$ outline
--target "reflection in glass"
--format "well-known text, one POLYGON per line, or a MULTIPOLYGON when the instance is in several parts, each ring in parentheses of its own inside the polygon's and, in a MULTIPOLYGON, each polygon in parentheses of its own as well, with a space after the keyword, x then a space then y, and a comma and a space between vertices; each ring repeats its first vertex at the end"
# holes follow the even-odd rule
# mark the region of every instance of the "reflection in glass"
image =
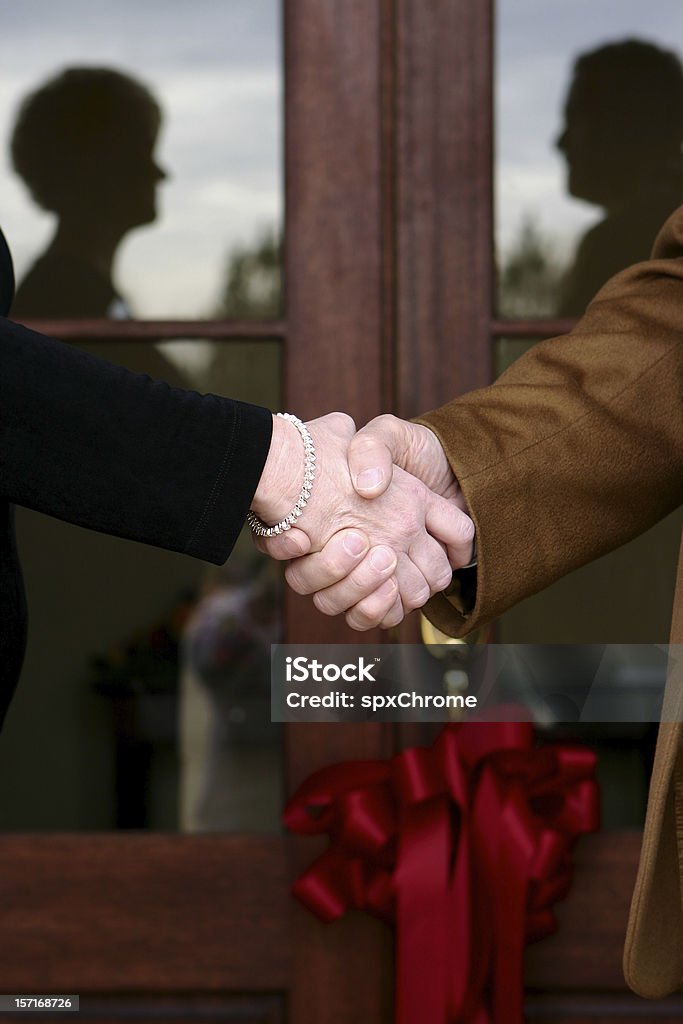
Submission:
POLYGON ((683 202, 683 69, 676 53, 636 38, 601 46, 577 57, 565 107, 565 121, 556 145, 567 163, 567 188, 570 195, 601 208, 603 218, 582 236, 561 284, 556 311, 563 316, 580 315, 604 282, 624 267, 648 258, 658 231, 671 212, 683 202))
MULTIPOLYGON (((499 309, 504 315, 531 316, 542 314, 579 315, 610 274, 648 256, 657 231, 668 214, 683 201, 683 76, 679 54, 671 48, 671 39, 683 38, 683 9, 671 0, 658 0, 645 6, 632 0, 618 4, 582 1, 540 9, 533 0, 498 0, 497 73, 496 237, 499 266, 499 309)), ((557 582, 545 593, 522 603, 504 617, 501 639, 519 642, 667 642, 682 515, 675 513, 646 534, 613 553, 557 582)), ((498 339, 494 359, 499 374, 532 343, 521 339, 498 339)))
MULTIPOLYGON (((264 567, 248 536, 240 537, 225 570, 188 557, 84 530, 29 510, 17 509, 17 529, 29 604, 29 643, 22 677, 0 742, 0 830, 148 828, 277 828, 281 800, 280 733, 270 726, 269 704, 263 702, 263 649, 279 628, 279 582, 276 568, 264 567), (241 802, 233 798, 239 785, 241 802)), ((187 385, 270 407, 279 406, 280 356, 277 342, 202 343, 204 360, 184 360, 180 370, 187 385)), ((147 360, 150 345, 136 346, 147 360)))
POLYGON ((162 114, 158 103, 150 91, 132 77, 107 68, 69 67, 23 99, 11 136, 12 163, 38 205, 56 216, 55 234, 45 250, 28 269, 18 285, 12 310, 15 318, 104 317, 125 318, 131 310, 112 280, 114 262, 120 244, 132 229, 154 222, 157 214, 156 191, 165 174, 154 158, 162 114))
POLYGON ((602 284, 616 272, 649 256, 656 234, 668 215, 683 202, 683 73, 678 52, 671 47, 671 39, 682 38, 683 14, 673 0, 659 0, 646 6, 631 0, 620 4, 579 2, 541 10, 533 0, 498 0, 497 79, 496 239, 499 275, 498 308, 502 316, 580 315, 602 284))
MULTIPOLYGON (((193 612, 183 631, 179 715, 180 741, 179 826, 182 831, 262 831, 279 829, 282 803, 282 727, 270 723, 270 644, 281 638, 281 574, 274 564, 255 553, 247 530, 243 532, 228 563, 222 568, 207 567, 193 612)), ((194 368, 194 386, 272 408, 280 406, 280 349, 276 343, 242 344, 208 345, 207 360, 194 368)), ((250 272, 243 274, 244 295, 257 292, 249 287, 250 272)))
POLYGON ((281 579, 276 564, 254 555, 232 560, 207 581, 184 632, 181 707, 181 721, 183 729, 182 828, 191 831, 261 830, 277 828, 281 806, 280 786, 281 727, 270 722, 270 645, 282 641, 280 609, 281 579))
MULTIPOLYGON (((113 7, 97 0, 36 0, 30 5, 14 5, 3 25, 5 52, 0 109, 0 143, 6 156, 2 224, 13 251, 20 288, 15 315, 133 316, 163 319, 212 318, 223 313, 236 259, 261 251, 266 242, 279 239, 282 233, 280 11, 279 0, 196 0, 189 18, 187 4, 174 0, 162 6, 122 0, 113 7)), ((249 308, 243 303, 243 315, 263 315, 253 296, 249 308)))
MULTIPOLYGON (((13 250, 19 286, 14 317, 88 317, 178 319, 279 316, 281 303, 280 34, 278 0, 195 0, 190 18, 186 2, 170 0, 161 7, 129 0, 112 5, 96 0, 38 0, 8 9, 3 25, 5 52, 0 108, 0 144, 6 159, 2 223, 13 250)), ((0 829, 243 828, 243 806, 218 822, 214 813, 198 815, 194 779, 218 792, 222 778, 201 759, 209 749, 215 766, 226 752, 219 744, 221 708, 234 716, 240 702, 218 697, 217 675, 208 664, 180 658, 195 623, 241 583, 189 558, 86 531, 19 508, 17 526, 30 608, 29 646, 22 678, 0 744, 0 829), (217 713, 198 730, 201 695, 212 698, 217 713), (190 690, 190 675, 204 691, 190 690)), ((83 346, 99 355, 173 384, 205 390, 275 408, 279 403, 279 350, 276 343, 219 343, 176 340, 156 343, 103 342, 83 346)), ((269 730, 258 701, 249 705, 241 728, 233 721, 226 735, 233 783, 239 774, 252 828, 279 827, 273 809, 280 801, 279 733, 269 730), (270 763, 259 777, 256 748, 270 763)), ((248 538, 242 539, 231 556, 230 571, 242 580, 261 579, 248 538)), ((270 582, 271 630, 277 629, 277 584, 270 582)), ((238 629, 230 649, 239 649, 238 629)))
POLYGON ((494 371, 495 377, 499 376, 522 355, 532 347, 535 343, 526 339, 510 338, 501 338, 496 339, 494 351, 494 371))

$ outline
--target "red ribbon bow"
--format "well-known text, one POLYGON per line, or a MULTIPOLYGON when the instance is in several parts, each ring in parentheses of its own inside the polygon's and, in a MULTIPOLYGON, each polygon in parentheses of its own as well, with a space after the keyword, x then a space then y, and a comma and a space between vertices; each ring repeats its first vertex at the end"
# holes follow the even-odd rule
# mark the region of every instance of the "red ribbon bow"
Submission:
POLYGON ((566 896, 572 876, 571 850, 576 836, 599 828, 598 791, 594 777, 595 755, 586 749, 569 745, 535 746, 532 724, 496 722, 446 726, 432 748, 411 748, 387 761, 352 761, 324 768, 307 779, 286 805, 284 819, 288 829, 301 834, 329 833, 331 845, 294 884, 293 893, 323 921, 332 921, 354 907, 396 924, 396 1024, 520 1024, 523 1020, 523 952, 525 943, 548 935, 557 927, 551 904, 566 896))

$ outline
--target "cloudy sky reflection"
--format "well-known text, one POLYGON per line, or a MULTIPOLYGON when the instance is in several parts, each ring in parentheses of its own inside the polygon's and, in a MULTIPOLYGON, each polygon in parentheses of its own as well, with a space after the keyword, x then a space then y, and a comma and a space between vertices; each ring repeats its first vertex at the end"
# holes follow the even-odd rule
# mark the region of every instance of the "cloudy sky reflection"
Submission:
MULTIPOLYGON (((279 0, 128 0, 27 0, 3 8, 3 59, 0 71, 0 137, 2 144, 3 203, 0 219, 11 243, 19 275, 46 244, 52 229, 51 217, 38 211, 8 163, 7 141, 18 100, 40 82, 67 65, 104 64, 128 71, 146 82, 160 97, 166 116, 158 155, 171 178, 161 188, 159 221, 129 235, 120 251, 117 280, 138 316, 210 316, 215 309, 231 247, 254 240, 267 225, 280 225, 282 214, 282 80, 279 0)), ((496 220, 499 249, 508 250, 528 214, 561 251, 568 252, 577 236, 600 216, 597 209, 566 196, 564 163, 553 145, 560 128, 563 102, 574 56, 603 42, 636 36, 683 52, 683 6, 676 0, 499 0, 497 13, 496 220)))
POLYGON ((499 0, 497 7, 496 65, 496 222, 498 243, 503 253, 517 235, 524 216, 531 215, 546 236, 555 242, 558 250, 566 252, 586 226, 600 219, 597 208, 566 196, 564 162, 554 145, 560 130, 565 95, 576 55, 605 43, 635 37, 683 54, 683 5, 674 0, 499 0))
POLYGON ((170 178, 160 189, 159 219, 152 225, 131 233, 122 245, 116 278, 136 314, 145 317, 197 317, 212 316, 224 278, 228 254, 234 245, 252 242, 267 225, 279 225, 282 213, 281 132, 281 35, 278 0, 119 0, 30 0, 26 3, 5 5, 3 12, 3 59, 0 71, 0 137, 2 141, 3 199, 1 221, 12 247, 19 276, 52 236, 52 218, 37 209, 10 166, 6 146, 19 99, 62 68, 77 65, 107 65, 139 77, 156 93, 166 114, 158 154, 170 178))

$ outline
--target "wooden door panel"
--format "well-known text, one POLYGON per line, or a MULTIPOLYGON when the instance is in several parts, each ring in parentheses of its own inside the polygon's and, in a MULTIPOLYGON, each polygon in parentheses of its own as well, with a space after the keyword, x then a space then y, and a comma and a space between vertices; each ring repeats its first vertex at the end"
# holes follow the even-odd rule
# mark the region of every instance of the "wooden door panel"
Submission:
MULTIPOLYGON (((68 991, 105 1001, 97 1004, 106 1019, 146 1019, 159 996, 222 995, 223 1020, 276 1020, 285 1002, 290 1024, 353 1024, 360 1019, 379 1024, 391 1017, 390 932, 360 914, 327 928, 295 904, 289 895, 290 878, 314 858, 316 843, 293 842, 279 837, 128 835, 7 836, 0 841, 4 902, 0 941, 4 991, 68 991), (140 1002, 112 1004, 111 997, 128 999, 132 992, 140 1002), (247 1002, 236 1004, 232 995, 243 994, 247 1002), (275 993, 273 1006, 262 1001, 275 993)), ((385 256, 386 213, 380 183, 384 158, 382 150, 384 17, 391 5, 358 0, 304 0, 282 6, 285 38, 286 290, 287 321, 273 325, 284 340, 284 404, 305 418, 340 408, 366 420, 386 406, 387 386, 382 353, 386 274, 392 258, 385 256)), ((344 758, 391 754, 391 729, 374 725, 338 730, 313 725, 289 731, 286 742, 289 787, 321 765, 344 758)), ((339 642, 361 639, 290 594, 286 606, 286 636, 292 641, 339 642)), ((168 1018, 203 1019, 207 1004, 175 1002, 168 1018)))
POLYGON ((584 836, 576 846, 574 879, 568 898, 556 907, 559 929, 555 935, 528 947, 525 962, 526 1008, 527 1020, 541 1024, 570 1024, 575 1021, 591 1024, 624 1024, 629 1021, 683 1020, 683 994, 655 1001, 641 999, 627 990, 622 971, 622 955, 630 904, 640 854, 641 834, 634 831, 584 836))
MULTIPOLYGON (((302 949, 292 958, 292 935, 306 936, 303 946, 310 954, 307 987, 312 1004, 323 1005, 340 975, 347 989, 364 984, 356 958, 360 949, 370 961, 369 967, 383 980, 381 1001, 373 985, 353 997, 376 1000, 373 1021, 390 1020, 391 971, 389 930, 360 913, 332 925, 323 925, 291 901, 288 890, 293 858, 303 868, 321 847, 317 840, 296 840, 296 857, 285 850, 292 841, 278 836, 69 835, 4 836, 1 840, 3 914, 0 943, 4 992, 77 993, 84 997, 83 1011, 110 1015, 112 1019, 145 1019, 164 1009, 157 996, 178 994, 169 1004, 171 1017, 277 1021, 286 994, 293 980, 303 974, 302 949), (235 1001, 229 992, 258 993, 235 1001), (330 950, 335 950, 334 965, 325 967, 330 950), (110 1000, 95 999, 95 993, 107 993, 110 1000)), ((560 929, 555 936, 527 948, 526 981, 530 1019, 563 1020, 599 1018, 590 1007, 601 1007, 612 1021, 615 1013, 671 1015, 677 1006, 683 1018, 683 999, 649 1003, 624 994, 621 955, 631 890, 641 845, 638 832, 588 836, 577 845, 574 883, 568 898, 557 908, 560 929)), ((332 1020, 347 1011, 331 1006, 332 1020)))
MULTIPOLYGON (((342 407, 363 420, 391 408, 408 416, 489 380, 492 277, 490 186, 491 3, 460 0, 442 6, 413 0, 302 0, 283 5, 286 46, 287 322, 271 326, 285 340, 285 406, 306 417, 342 407)), ((119 835, 11 835, 0 838, 2 917, 0 948, 4 992, 81 994, 81 1019, 139 1024, 149 1021, 229 1021, 235 1024, 388 1024, 392 1017, 391 931, 358 913, 331 926, 322 924, 290 900, 290 879, 312 861, 322 843, 279 836, 119 835)), ((544 1024, 683 1018, 681 1000, 646 1003, 626 993, 621 968, 621 953, 640 840, 638 834, 587 837, 577 845, 574 887, 558 911, 559 933, 527 950, 527 1019, 544 1024)), ((389 726, 290 726, 286 739, 289 789, 319 766, 346 758, 391 756, 396 738, 389 726)), ((287 639, 308 642, 358 642, 362 640, 289 593, 286 605, 287 639)))
POLYGON ((277 836, 180 836, 163 834, 45 835, 10 835, 0 839, 3 914, 0 935, 3 991, 41 993, 138 992, 284 991, 288 983, 290 947, 288 936, 290 902, 284 837, 277 836))
MULTIPOLYGON (((286 283, 288 336, 284 370, 286 405, 305 419, 340 408, 361 423, 385 410, 392 391, 384 360, 392 254, 386 238, 386 198, 381 187, 391 156, 384 151, 383 116, 386 83, 384 62, 391 63, 385 15, 391 16, 392 3, 363 0, 301 0, 284 4, 286 57, 286 283)), ((364 915, 353 914, 330 928, 297 906, 292 921, 292 974, 288 1006, 292 1023, 381 1024, 391 1021, 390 931, 364 915)), ((352 726, 288 725, 286 739, 289 789, 320 766, 344 759, 384 757, 392 753, 391 727, 360 723, 352 726)), ((342 620, 323 617, 306 601, 289 592, 286 598, 286 636, 291 643, 378 643, 378 635, 353 633, 342 620)), ((312 861, 319 843, 292 841, 293 870, 300 871, 312 861)))
POLYGON ((578 997, 560 997, 530 996, 525 1003, 525 1016, 528 1024, 632 1024, 637 1021, 653 1024, 657 1021, 680 1021, 683 1017, 683 1000, 676 997, 654 1003, 640 999, 634 995, 612 996, 591 995, 578 997))
POLYGON ((575 868, 571 891, 567 899, 556 907, 559 929, 555 935, 528 947, 526 961, 526 983, 530 988, 561 989, 623 990, 625 986, 621 963, 624 938, 640 849, 641 836, 639 832, 606 833, 583 837, 576 845, 574 855, 575 868))
MULTIPOLYGON (((80 1009, 77 1015, 79 1024, 94 1022, 101 1024, 148 1024, 152 1021, 156 1024, 202 1024, 285 1024, 285 996, 271 995, 222 996, 204 997, 148 998, 138 996, 101 998, 87 997, 80 998, 80 1009)), ((6 1014, 8 1020, 23 1020, 25 1024, 39 1024, 46 1021, 68 1020, 68 1014, 58 1014, 42 1013, 39 1017, 22 1014, 6 1014)))

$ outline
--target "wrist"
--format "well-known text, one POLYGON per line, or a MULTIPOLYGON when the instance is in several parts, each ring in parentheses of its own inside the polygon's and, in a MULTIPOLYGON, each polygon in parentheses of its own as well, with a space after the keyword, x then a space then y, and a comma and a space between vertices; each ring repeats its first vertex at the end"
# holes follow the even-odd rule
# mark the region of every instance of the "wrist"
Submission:
POLYGON ((268 524, 277 522, 290 512, 299 498, 304 472, 304 447, 298 430, 290 421, 279 416, 273 416, 273 424, 270 448, 261 477, 252 501, 251 507, 258 517, 268 524))

